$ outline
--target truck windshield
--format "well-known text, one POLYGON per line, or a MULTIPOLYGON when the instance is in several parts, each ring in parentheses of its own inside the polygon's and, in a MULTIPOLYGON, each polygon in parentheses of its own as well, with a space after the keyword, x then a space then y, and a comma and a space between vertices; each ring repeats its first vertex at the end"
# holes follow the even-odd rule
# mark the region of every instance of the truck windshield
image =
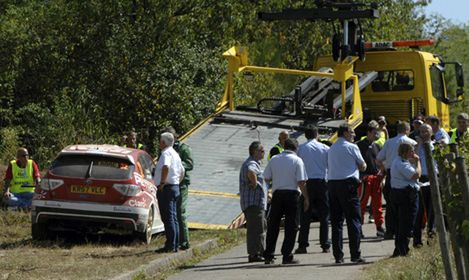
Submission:
POLYGON ((438 100, 442 101, 446 101, 446 96, 443 77, 442 70, 441 66, 435 64, 430 67, 430 72, 432 91, 433 96, 438 100))
POLYGON ((59 155, 53 162, 50 171, 53 175, 81 178, 103 179, 120 180, 131 178, 135 166, 129 162, 123 159, 106 156, 96 155, 59 155))

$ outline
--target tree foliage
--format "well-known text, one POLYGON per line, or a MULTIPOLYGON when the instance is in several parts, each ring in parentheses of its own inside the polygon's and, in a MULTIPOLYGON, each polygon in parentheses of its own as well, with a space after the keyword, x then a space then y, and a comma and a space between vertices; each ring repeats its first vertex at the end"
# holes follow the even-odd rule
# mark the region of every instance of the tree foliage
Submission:
MULTIPOLYGON (((285 8, 314 7, 314 1, 277 0, 273 1, 223 1, 207 0, 167 1, 145 0, 90 0, 86 1, 68 0, 4 0, 0 5, 0 127, 16 127, 21 141, 43 163, 67 144, 117 142, 120 134, 134 127, 140 134, 140 140, 153 150, 152 144, 161 128, 171 123, 180 132, 186 131, 212 111, 222 94, 226 66, 220 55, 232 45, 248 46, 252 64, 308 69, 313 66, 315 55, 329 53, 332 24, 324 22, 290 21, 282 22, 262 22, 257 19, 257 12, 280 10, 285 8)), ((419 10, 427 1, 397 0, 385 0, 380 3, 381 18, 363 24, 368 39, 416 39, 423 32, 425 19, 419 10)), ((266 77, 264 87, 281 81, 266 77)))

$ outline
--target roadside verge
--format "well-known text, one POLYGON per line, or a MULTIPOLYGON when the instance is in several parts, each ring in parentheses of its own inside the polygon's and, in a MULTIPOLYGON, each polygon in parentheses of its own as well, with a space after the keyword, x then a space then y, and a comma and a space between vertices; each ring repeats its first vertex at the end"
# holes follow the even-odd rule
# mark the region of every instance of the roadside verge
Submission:
POLYGON ((187 261, 191 259, 196 255, 202 254, 211 250, 218 246, 218 241, 215 239, 210 239, 189 249, 185 251, 181 251, 177 253, 169 255, 163 258, 157 259, 134 270, 129 272, 124 273, 109 279, 114 280, 131 280, 143 274, 147 277, 152 277, 157 275, 161 271, 173 268, 182 263, 187 261))

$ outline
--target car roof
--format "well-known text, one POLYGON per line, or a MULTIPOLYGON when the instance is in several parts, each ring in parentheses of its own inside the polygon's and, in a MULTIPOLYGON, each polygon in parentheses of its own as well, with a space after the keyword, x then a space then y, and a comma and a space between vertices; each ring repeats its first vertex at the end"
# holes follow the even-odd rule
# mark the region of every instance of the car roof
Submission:
POLYGON ((64 148, 58 155, 71 154, 96 155, 105 155, 128 160, 134 165, 137 158, 138 158, 139 150, 123 147, 117 145, 101 144, 102 145, 94 144, 74 144, 76 145, 71 145, 64 148))

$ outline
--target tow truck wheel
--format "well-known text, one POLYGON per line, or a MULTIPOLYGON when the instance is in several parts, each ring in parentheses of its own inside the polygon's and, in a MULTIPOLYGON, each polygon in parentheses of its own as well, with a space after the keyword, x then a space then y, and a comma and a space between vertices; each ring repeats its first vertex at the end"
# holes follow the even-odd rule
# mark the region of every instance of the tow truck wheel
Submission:
POLYGON ((152 232, 154 216, 153 213, 153 208, 150 208, 150 210, 148 214, 148 217, 146 227, 144 232, 141 232, 137 233, 138 238, 144 243, 148 245, 150 244, 152 237, 152 232))
POLYGON ((50 234, 46 224, 40 223, 34 223, 36 224, 32 224, 32 230, 31 232, 33 241, 34 240, 45 240, 49 238, 50 234))

